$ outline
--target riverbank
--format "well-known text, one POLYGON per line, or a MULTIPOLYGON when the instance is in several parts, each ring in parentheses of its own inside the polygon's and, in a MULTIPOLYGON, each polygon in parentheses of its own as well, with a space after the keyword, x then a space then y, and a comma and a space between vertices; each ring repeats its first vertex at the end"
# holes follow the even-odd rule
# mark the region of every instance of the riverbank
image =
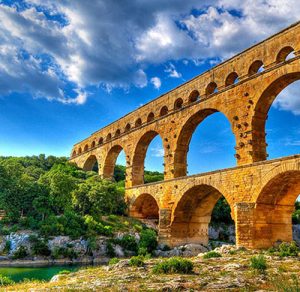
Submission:
POLYGON ((251 265, 251 258, 262 252, 258 251, 237 250, 233 247, 216 249, 220 252, 221 257, 213 257, 207 258, 203 255, 207 253, 202 253, 195 257, 190 258, 193 264, 193 272, 189 274, 154 274, 153 267, 163 259, 158 258, 145 260, 144 264, 139 267, 130 266, 128 259, 124 259, 113 265, 87 268, 73 273, 55 276, 51 282, 45 283, 36 281, 17 284, 5 287, 6 291, 50 291, 59 289, 64 290, 98 291, 207 291, 214 291, 218 290, 235 291, 299 291, 297 290, 283 290, 283 288, 290 289, 292 286, 300 288, 296 281, 300 279, 299 257, 281 257, 264 252, 264 257, 266 261, 266 270, 254 269, 251 265))

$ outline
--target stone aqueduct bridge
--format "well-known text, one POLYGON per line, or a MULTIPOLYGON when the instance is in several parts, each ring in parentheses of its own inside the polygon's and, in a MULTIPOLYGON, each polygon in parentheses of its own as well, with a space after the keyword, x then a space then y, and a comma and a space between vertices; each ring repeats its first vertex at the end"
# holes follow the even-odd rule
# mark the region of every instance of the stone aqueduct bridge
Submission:
POLYGON ((143 218, 159 218, 159 240, 173 246, 191 242, 204 243, 208 242, 208 226, 213 208, 218 199, 223 195, 230 205, 232 218, 235 220, 237 245, 252 248, 268 247, 278 240, 288 241, 292 239, 291 215, 294 209, 294 203, 300 191, 300 156, 287 157, 280 159, 267 161, 265 125, 269 109, 277 95, 286 87, 293 82, 300 79, 300 21, 284 30, 169 92, 152 101, 93 134, 83 141, 74 145, 70 160, 86 170, 91 170, 97 160, 99 167, 99 174, 105 178, 112 178, 116 160, 120 151, 124 150, 126 158, 126 197, 130 206, 129 211, 132 216, 143 218), (230 123, 236 143, 236 167, 187 177, 187 155, 190 141, 195 128, 207 117, 217 112, 223 113, 230 123), (162 138, 164 150, 164 181, 145 185, 143 179, 145 154, 150 143, 157 134, 162 138), (292 58, 286 58, 291 52, 295 52, 292 58))

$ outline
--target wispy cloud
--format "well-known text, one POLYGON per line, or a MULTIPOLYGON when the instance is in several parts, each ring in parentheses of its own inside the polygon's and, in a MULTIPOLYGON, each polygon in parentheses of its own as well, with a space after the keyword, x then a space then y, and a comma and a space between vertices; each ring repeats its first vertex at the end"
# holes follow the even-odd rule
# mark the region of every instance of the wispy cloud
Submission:
POLYGON ((164 149, 162 148, 157 147, 155 148, 150 148, 152 158, 153 157, 163 157, 164 155, 164 149))
POLYGON ((151 78, 150 82, 152 83, 155 88, 156 89, 160 89, 161 85, 161 79, 158 77, 155 77, 151 78))

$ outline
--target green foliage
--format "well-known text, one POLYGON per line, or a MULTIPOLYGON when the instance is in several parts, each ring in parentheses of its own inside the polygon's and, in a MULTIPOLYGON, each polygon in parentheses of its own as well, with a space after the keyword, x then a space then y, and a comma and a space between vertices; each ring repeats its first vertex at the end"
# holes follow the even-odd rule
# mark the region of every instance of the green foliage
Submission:
POLYGON ((27 247, 21 246, 14 252, 14 253, 12 258, 15 259, 21 259, 25 258, 28 254, 28 252, 26 248, 27 247))
POLYGON ((0 286, 6 286, 14 284, 15 282, 8 277, 5 276, 0 274, 0 286))
POLYGON ((71 273, 71 271, 67 270, 61 270, 61 272, 60 270, 58 274, 61 275, 67 275, 71 273))
POLYGON ((144 261, 144 257, 139 255, 140 256, 134 256, 130 258, 129 263, 130 266, 141 267, 145 265, 144 261))
POLYGON ((298 256, 299 250, 295 242, 293 241, 290 243, 286 243, 284 242, 280 244, 278 248, 279 254, 279 256, 283 257, 298 256))
POLYGON ((144 173, 144 180, 145 184, 149 183, 156 182, 164 180, 164 174, 157 171, 149 171, 145 170, 144 173))
POLYGON ((125 234, 122 238, 118 239, 115 240, 115 243, 120 245, 123 249, 130 251, 137 252, 138 248, 138 246, 135 237, 129 234, 125 234))
POLYGON ((52 258, 56 259, 61 258, 65 258, 74 259, 78 258, 78 253, 71 247, 57 247, 55 248, 54 248, 51 254, 52 258))
POLYGON ((87 228, 87 236, 89 237, 93 237, 97 235, 102 235, 111 236, 112 234, 112 228, 109 226, 104 226, 101 222, 97 222, 93 217, 89 215, 85 215, 84 218, 84 222, 87 228))
POLYGON ((148 253, 152 253, 156 248, 158 243, 157 240, 157 235, 155 231, 151 229, 145 229, 141 231, 140 236, 140 240, 138 245, 138 249, 146 249, 148 253))
POLYGON ((221 197, 217 202, 213 210, 211 220, 212 224, 217 223, 233 224, 234 222, 231 217, 231 210, 229 205, 224 197, 221 197))
POLYGON ((115 255, 115 252, 114 248, 111 242, 109 240, 107 243, 106 252, 107 256, 111 257, 115 257, 116 253, 115 255))
POLYGON ((300 288, 299 277, 295 274, 290 275, 286 276, 280 274, 273 277, 272 277, 271 281, 274 288, 274 291, 287 292, 300 292, 300 288))
POLYGON ((215 251, 210 251, 206 253, 205 253, 203 257, 203 259, 218 258, 222 257, 223 256, 219 253, 215 251))
POLYGON ((267 265, 265 257, 261 254, 257 256, 252 256, 250 259, 250 266, 251 268, 260 272, 265 272, 266 268, 267 270, 267 265))
POLYGON ((5 245, 3 250, 3 254, 9 254, 9 253, 11 249, 11 241, 10 240, 6 240, 5 245))
POLYGON ((156 264, 153 268, 153 272, 159 274, 159 273, 168 274, 176 273, 185 274, 189 274, 193 272, 193 262, 187 259, 182 258, 178 257, 171 257, 173 258, 166 259, 156 264))
POLYGON ((120 260, 117 258, 115 257, 110 259, 108 264, 110 265, 114 265, 118 263, 120 260))
POLYGON ((51 252, 49 248, 48 247, 47 243, 45 240, 41 239, 34 235, 31 235, 29 238, 29 240, 32 246, 31 247, 32 251, 34 255, 49 256, 50 256, 51 252))

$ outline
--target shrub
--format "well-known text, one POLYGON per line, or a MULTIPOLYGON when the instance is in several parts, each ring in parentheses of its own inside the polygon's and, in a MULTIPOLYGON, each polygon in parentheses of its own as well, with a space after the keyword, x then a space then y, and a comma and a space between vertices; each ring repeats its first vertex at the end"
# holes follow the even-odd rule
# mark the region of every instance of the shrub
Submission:
POLYGON ((292 243, 285 243, 285 242, 280 244, 278 248, 279 252, 279 256, 281 257, 298 256, 299 249, 294 241, 290 242, 292 243))
POLYGON ((8 239, 5 243, 4 249, 3 250, 3 254, 9 254, 9 253, 11 249, 11 241, 9 240, 8 239))
POLYGON ((135 237, 129 234, 125 234, 121 239, 114 240, 116 241, 114 242, 118 244, 126 250, 133 251, 133 252, 137 252, 138 245, 137 244, 135 237))
POLYGON ((250 259, 250 267, 253 269, 257 270, 261 272, 264 272, 267 268, 266 260, 264 256, 263 255, 260 255, 256 256, 252 256, 250 259))
POLYGON ((132 257, 131 257, 129 261, 129 265, 132 266, 140 267, 144 266, 145 262, 144 264, 144 257, 142 256, 134 256, 132 257))
POLYGON ((215 251, 211 251, 207 252, 206 254, 204 254, 203 258, 206 259, 215 258, 219 258, 223 256, 219 253, 215 251))
POLYGON ((108 264, 110 265, 114 265, 118 263, 120 260, 119 259, 115 257, 115 258, 110 259, 108 264))
POLYGON ((153 268, 153 272, 156 273, 160 273, 169 274, 174 273, 189 274, 193 272, 193 264, 190 260, 177 257, 173 257, 162 261, 162 262, 156 264, 153 268))
POLYGON ((111 257, 115 257, 116 253, 115 255, 115 251, 114 248, 111 242, 109 241, 108 240, 106 248, 106 252, 107 256, 111 257))
POLYGON ((61 272, 60 270, 58 274, 61 275, 66 275, 71 273, 71 271, 67 270, 61 270, 61 272))
POLYGON ((157 240, 157 236, 155 231, 151 229, 144 229, 146 230, 142 230, 140 234, 140 240, 138 246, 139 249, 142 248, 148 249, 146 250, 150 253, 152 253, 156 248, 158 243, 157 240))
POLYGON ((78 257, 78 254, 73 248, 69 247, 61 247, 57 248, 57 247, 52 251, 51 255, 54 259, 61 258, 65 258, 74 259, 78 257))
POLYGON ((15 252, 13 255, 13 259, 21 259, 25 258, 28 254, 26 247, 22 246, 20 246, 15 252))
POLYGON ((14 281, 10 279, 10 278, 0 274, 0 286, 5 286, 14 284, 14 281))
POLYGON ((47 242, 44 240, 42 240, 33 235, 32 234, 29 238, 29 240, 32 245, 32 248, 31 246, 34 255, 50 256, 51 252, 49 248, 48 247, 47 242))

